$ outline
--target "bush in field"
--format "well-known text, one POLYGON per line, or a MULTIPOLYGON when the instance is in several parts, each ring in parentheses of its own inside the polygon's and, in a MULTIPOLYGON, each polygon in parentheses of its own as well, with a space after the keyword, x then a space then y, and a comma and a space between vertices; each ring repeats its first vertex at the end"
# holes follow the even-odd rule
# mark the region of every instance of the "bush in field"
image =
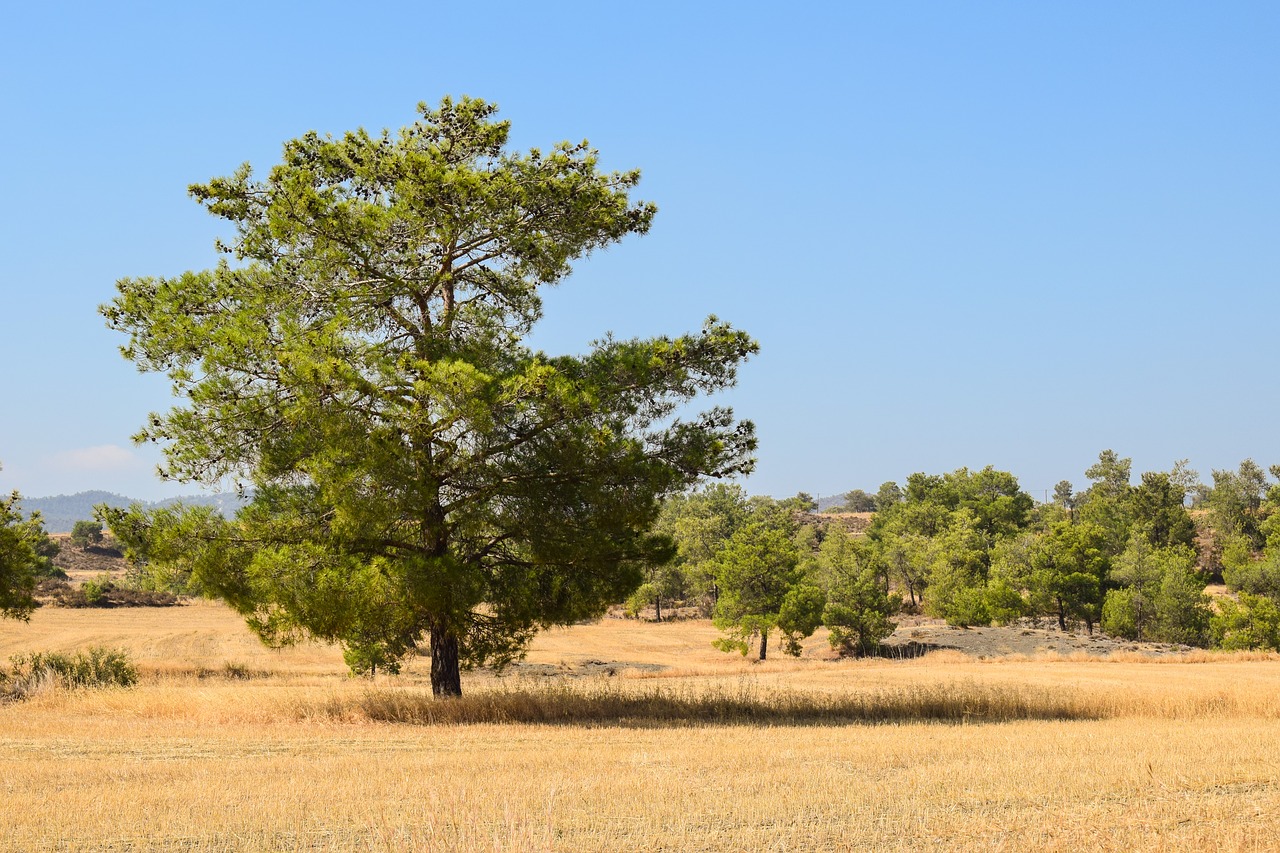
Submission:
POLYGON ((56 652, 36 652, 12 657, 10 671, 3 673, 6 692, 19 698, 29 695, 42 685, 52 683, 67 689, 121 687, 130 687, 137 683, 137 671, 127 654, 121 650, 113 650, 100 647, 93 647, 70 655, 56 652))
POLYGON ((107 593, 113 589, 114 585, 110 576, 103 574, 94 579, 85 581, 80 588, 90 606, 96 605, 103 600, 107 593))
POLYGON ((1018 590, 1007 579, 997 578, 990 581, 985 591, 985 606, 991 622, 1000 625, 1010 625, 1027 615, 1029 609, 1026 601, 1018 590))
POLYGON ((896 623, 890 618, 900 611, 902 603, 901 595, 886 593, 881 580, 871 568, 841 577, 841 582, 828 591, 826 605, 822 613, 823 624, 829 628, 829 641, 832 647, 841 649, 843 653, 861 656, 872 653, 883 639, 893 633, 896 623))

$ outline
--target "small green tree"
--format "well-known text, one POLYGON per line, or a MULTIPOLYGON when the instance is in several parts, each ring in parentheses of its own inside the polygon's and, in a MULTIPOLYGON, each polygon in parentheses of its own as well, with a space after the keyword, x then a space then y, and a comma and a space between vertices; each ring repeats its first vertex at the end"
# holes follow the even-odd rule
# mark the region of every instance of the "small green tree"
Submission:
POLYGON ((1156 624, 1152 635, 1160 641, 1202 647, 1207 646, 1210 640, 1212 611, 1209 596, 1204 592, 1205 584, 1194 570, 1194 556, 1189 561, 1169 566, 1163 574, 1155 599, 1156 624))
POLYGON ((891 634, 897 626, 892 619, 902 608, 902 595, 888 592, 886 579, 876 568, 867 550, 843 529, 833 528, 822 543, 818 556, 818 576, 823 584, 825 593, 825 606, 822 611, 822 622, 829 630, 829 641, 832 647, 841 649, 844 654, 862 656, 872 653, 883 639, 891 634))
POLYGON ((874 512, 876 508, 876 496, 861 489, 854 489, 844 494, 844 504, 842 510, 850 512, 874 512))
POLYGON ((689 492, 673 496, 665 502, 655 528, 656 533, 670 536, 676 545, 675 558, 652 569, 646 577, 646 586, 631 597, 632 606, 637 608, 653 602, 658 608, 665 597, 688 597, 697 601, 707 616, 711 615, 719 593, 712 559, 723 545, 748 518, 748 499, 742 488, 735 484, 713 483, 689 492))
POLYGON ((989 624, 991 618, 985 604, 985 591, 987 570, 985 563, 986 540, 976 525, 976 518, 967 510, 959 510, 950 528, 934 539, 928 593, 925 602, 925 610, 931 615, 945 619, 949 624, 964 626, 989 624))
POLYGON ((1149 472, 1142 475, 1140 485, 1132 490, 1129 498, 1131 522, 1134 530, 1141 532, 1153 546, 1160 547, 1178 545, 1191 547, 1195 541, 1195 526, 1185 506, 1185 490, 1183 486, 1174 482, 1169 473, 1149 472))
POLYGON ((1106 592, 1102 615, 1102 628, 1109 634, 1130 639, 1151 640, 1201 646, 1206 645, 1209 638, 1209 600, 1204 591, 1205 584, 1196 571, 1196 553, 1186 545, 1154 547, 1146 530, 1136 530, 1124 552, 1112 562, 1108 580, 1117 587, 1106 592))
POLYGON ((1109 636, 1130 640, 1137 640, 1141 638, 1145 620, 1150 618, 1151 605, 1146 596, 1139 590, 1132 588, 1119 588, 1106 591, 1102 611, 1101 628, 1109 636))
POLYGON ((1228 542, 1223 553, 1223 578, 1227 585, 1234 591, 1266 596, 1280 601, 1280 550, 1270 550, 1259 558, 1255 558, 1244 537, 1237 537, 1228 542))
POLYGON ((1267 514, 1264 510, 1264 496, 1268 489, 1267 472, 1251 459, 1246 459, 1240 463, 1237 470, 1216 470, 1212 472, 1214 484, 1205 501, 1215 534, 1220 536, 1238 535, 1246 537, 1254 549, 1261 548, 1265 540, 1261 526, 1267 514))
POLYGON ((74 523, 70 536, 71 543, 84 551, 91 546, 100 544, 103 540, 103 525, 99 521, 79 520, 74 523))
POLYGON ((875 496, 876 510, 879 511, 885 510, 901 502, 904 496, 901 488, 895 481, 885 481, 879 488, 875 496))
POLYGON ((1214 645, 1225 650, 1246 650, 1257 649, 1280 650, 1280 607, 1270 598, 1240 592, 1238 601, 1227 598, 1218 601, 1219 611, 1210 618, 1210 632, 1214 645))
POLYGON ((877 542, 873 544, 873 556, 883 564, 885 574, 902 588, 906 589, 912 609, 918 607, 928 585, 933 554, 931 541, 921 534, 909 533, 887 533, 877 542))
POLYGON ((992 621, 1006 626, 1034 612, 1028 597, 1034 566, 1034 559, 1041 544, 1041 534, 1025 531, 1017 536, 1007 537, 997 542, 993 551, 992 564, 989 572, 986 593, 987 609, 992 621))
POLYGON ((1034 615, 1055 615, 1061 630, 1067 630, 1069 624, 1084 620, 1090 633, 1101 615, 1103 600, 1103 582, 1111 563, 1106 552, 1109 533, 1097 525, 1086 522, 1075 523, 1057 522, 1040 538, 1031 560, 1032 566, 1028 581, 1030 610, 1034 615))
POLYGON ((728 635, 714 642, 717 648, 746 655, 753 640, 759 639, 758 660, 766 660, 769 634, 776 629, 783 632, 786 651, 799 655, 799 641, 812 633, 820 623, 823 603, 820 591, 804 583, 799 568, 800 554, 792 538, 794 531, 780 525, 757 520, 736 531, 714 558, 720 595, 714 611, 713 624, 728 635))
POLYGON ((0 497, 0 617, 26 620, 37 605, 34 595, 38 579, 53 572, 51 557, 58 551, 45 532, 39 513, 23 516, 20 495, 15 491, 8 498, 0 497))
POLYGON ((1149 639, 1156 612, 1155 600, 1167 563, 1162 552, 1152 545, 1149 537, 1140 533, 1132 536, 1126 549, 1113 560, 1107 577, 1116 588, 1108 591, 1105 597, 1102 616, 1102 628, 1107 634, 1132 640, 1149 639))

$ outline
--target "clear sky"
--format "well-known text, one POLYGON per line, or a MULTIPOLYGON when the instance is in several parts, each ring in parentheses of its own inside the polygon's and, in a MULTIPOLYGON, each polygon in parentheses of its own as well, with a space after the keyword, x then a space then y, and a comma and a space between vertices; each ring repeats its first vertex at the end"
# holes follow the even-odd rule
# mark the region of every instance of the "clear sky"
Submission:
POLYGON ((760 431, 759 466, 745 486, 754 494, 833 493, 965 466, 1008 469, 1037 497, 1063 477, 1083 486, 1083 471, 1104 447, 1134 458, 1135 471, 1165 469, 1184 456, 1205 476, 1251 456, 1264 465, 1280 461, 1274 332, 1280 307, 1280 3, 1074 2, 606 3, 300 3, 10 4, 0 37, 0 429, 0 490, 40 496, 99 488, 150 499, 194 490, 154 479, 155 451, 129 441, 149 411, 171 405, 164 379, 137 374, 96 312, 122 276, 169 275, 213 265, 220 225, 186 196, 186 187, 249 162, 263 172, 277 161, 281 143, 310 129, 328 132, 409 124, 417 102, 466 93, 499 103, 519 148, 590 138, 608 168, 642 168, 641 196, 660 206, 653 231, 591 258, 550 297, 534 343, 550 352, 579 350, 609 329, 621 336, 687 332, 713 312, 755 335, 762 347, 727 400, 760 431))

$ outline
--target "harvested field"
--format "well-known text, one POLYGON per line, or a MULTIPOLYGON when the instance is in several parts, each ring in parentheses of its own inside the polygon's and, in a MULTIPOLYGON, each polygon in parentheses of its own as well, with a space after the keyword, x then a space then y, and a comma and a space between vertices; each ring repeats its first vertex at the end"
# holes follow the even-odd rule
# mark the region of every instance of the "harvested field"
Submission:
POLYGON ((425 661, 415 661, 401 678, 347 679, 337 650, 313 644, 279 652, 263 649, 232 613, 217 604, 167 609, 39 610, 29 624, 0 622, 0 658, 35 649, 68 651, 96 644, 127 648, 143 673, 142 685, 128 691, 49 691, 0 707, 0 750, 6 806, 0 813, 0 850, 612 850, 983 849, 1266 850, 1280 834, 1280 660, 1258 655, 1072 657, 1055 653, 982 660, 948 649, 908 660, 832 661, 817 637, 802 658, 754 663, 710 648, 715 631, 703 621, 657 624, 615 620, 548 632, 537 640, 525 665, 506 676, 469 674, 461 703, 430 698, 425 661))

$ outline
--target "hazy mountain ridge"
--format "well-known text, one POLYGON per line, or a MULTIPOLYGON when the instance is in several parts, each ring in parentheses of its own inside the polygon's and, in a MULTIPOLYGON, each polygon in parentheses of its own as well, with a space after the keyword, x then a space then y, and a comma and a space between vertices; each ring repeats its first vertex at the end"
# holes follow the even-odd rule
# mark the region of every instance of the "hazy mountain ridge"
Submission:
POLYGON ((145 501, 102 490, 92 490, 74 494, 35 498, 23 497, 21 504, 24 513, 40 511, 46 530, 51 533, 61 533, 70 532, 76 521, 93 519, 93 506, 104 504, 114 507, 127 507, 133 504, 139 504, 146 508, 163 508, 179 503, 188 505, 213 506, 224 515, 230 516, 247 503, 247 499, 232 493, 186 495, 157 501, 145 501))

